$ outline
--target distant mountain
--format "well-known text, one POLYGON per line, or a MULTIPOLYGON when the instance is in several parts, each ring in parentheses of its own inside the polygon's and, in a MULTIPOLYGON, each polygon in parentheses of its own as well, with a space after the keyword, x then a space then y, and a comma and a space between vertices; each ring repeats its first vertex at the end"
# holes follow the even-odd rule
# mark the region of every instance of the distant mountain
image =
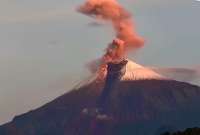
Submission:
POLYGON ((11 122, 4 125, 0 126, 0 135, 159 135, 167 131, 174 131, 181 130, 186 128, 200 126, 200 87, 187 83, 164 79, 159 75, 147 69, 146 72, 139 72, 134 69, 130 69, 130 61, 126 65, 126 70, 119 80, 115 81, 111 80, 110 82, 112 86, 108 95, 107 93, 107 98, 105 106, 106 117, 99 118, 96 114, 96 103, 103 90, 105 90, 104 86, 109 81, 92 81, 88 84, 74 90, 37 109, 16 117, 11 122), (141 73, 146 73, 145 76, 141 73), (136 79, 129 79, 131 78, 138 78, 136 79))

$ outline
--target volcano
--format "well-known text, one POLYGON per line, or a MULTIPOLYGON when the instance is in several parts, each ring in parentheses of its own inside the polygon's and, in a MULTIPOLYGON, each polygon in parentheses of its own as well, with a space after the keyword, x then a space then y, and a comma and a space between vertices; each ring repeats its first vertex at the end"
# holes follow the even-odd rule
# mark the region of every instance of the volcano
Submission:
POLYGON ((97 81, 94 79, 88 83, 83 85, 79 88, 76 88, 47 104, 37 109, 16 117, 10 122, 1 126, 0 127, 0 135, 158 135, 166 131, 175 131, 187 128, 200 126, 200 108, 199 104, 200 100, 200 87, 187 83, 168 79, 157 73, 152 70, 148 69, 129 60, 124 61, 126 62, 108 65, 106 78, 101 81, 97 81), (99 115, 95 111, 100 101, 100 107, 103 107, 105 113, 108 117, 105 119, 96 117, 99 115))

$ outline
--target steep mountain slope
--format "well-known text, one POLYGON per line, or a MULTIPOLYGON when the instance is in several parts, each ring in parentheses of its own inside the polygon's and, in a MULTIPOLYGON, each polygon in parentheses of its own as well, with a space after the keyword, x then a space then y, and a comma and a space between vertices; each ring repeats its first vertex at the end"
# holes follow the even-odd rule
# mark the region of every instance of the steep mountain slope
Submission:
MULTIPOLYGON (((169 80, 139 80, 137 81, 121 81, 115 85, 111 92, 108 104, 107 105, 109 116, 112 116, 112 120, 105 122, 106 128, 101 128, 102 134, 125 135, 150 135, 154 133, 162 133, 168 129, 173 130, 182 129, 190 127, 200 126, 200 108, 199 104, 200 98, 200 88, 191 84, 169 80)), ((94 117, 86 116, 81 115, 84 108, 95 108, 96 101, 100 94, 103 87, 104 82, 93 82, 87 85, 72 91, 60 97, 38 109, 16 117, 11 122, 0 127, 0 134, 3 135, 85 135, 94 134, 94 130, 101 131, 97 128, 93 128, 91 123, 94 121, 94 117)))

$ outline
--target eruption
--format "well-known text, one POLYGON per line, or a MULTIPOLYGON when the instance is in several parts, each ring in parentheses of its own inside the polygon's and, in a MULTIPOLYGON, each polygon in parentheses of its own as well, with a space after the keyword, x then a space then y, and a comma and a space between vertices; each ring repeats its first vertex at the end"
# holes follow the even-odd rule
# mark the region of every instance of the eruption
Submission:
POLYGON ((131 14, 127 11, 120 5, 114 0, 88 0, 82 5, 78 8, 78 11, 84 14, 94 18, 98 20, 102 20, 111 23, 116 33, 116 37, 113 41, 113 42, 109 44, 105 54, 104 55, 100 60, 99 62, 101 63, 100 69, 105 67, 105 64, 110 62, 117 63, 123 60, 127 52, 128 51, 142 47, 144 43, 144 39, 137 35, 134 24, 133 25, 131 14))
POLYGON ((85 80, 72 90, 39 108, 31 111, 22 115, 17 116, 9 123, 0 126, 0 135, 125 135, 157 135, 167 131, 179 130, 190 127, 196 126, 200 126, 200 108, 199 104, 200 100, 200 87, 187 83, 173 80, 173 78, 181 79, 190 81, 197 78, 200 74, 200 68, 193 68, 189 69, 181 68, 168 68, 146 67, 125 58, 127 51, 140 48, 143 44, 144 40, 136 34, 130 14, 124 9, 114 0, 88 0, 85 4, 79 7, 78 11, 86 15, 111 23, 116 32, 116 38, 108 46, 104 55, 100 59, 92 61, 89 65, 90 69, 98 76, 93 75, 89 79, 85 80))
MULTIPOLYGON (((92 73, 97 73, 97 80, 105 79, 107 73, 108 63, 113 63, 117 64, 123 61, 126 57, 127 52, 133 50, 140 48, 144 45, 144 39, 137 35, 134 23, 132 21, 132 17, 130 13, 126 10, 115 0, 87 0, 84 4, 78 7, 78 12, 96 19, 98 21, 102 21, 111 23, 113 28, 115 31, 116 38, 109 44, 104 55, 99 59, 95 60, 91 62, 87 65, 92 73)), ((185 81, 190 81, 195 79, 199 77, 199 72, 195 69, 170 68, 150 68, 139 65, 133 62, 129 61, 128 63, 133 63, 127 65, 133 65, 127 67, 131 69, 130 73, 126 73, 125 78, 139 79, 144 78, 142 79, 153 78, 165 78, 178 80, 185 81), (129 67, 133 67, 134 65, 134 69, 129 67)))

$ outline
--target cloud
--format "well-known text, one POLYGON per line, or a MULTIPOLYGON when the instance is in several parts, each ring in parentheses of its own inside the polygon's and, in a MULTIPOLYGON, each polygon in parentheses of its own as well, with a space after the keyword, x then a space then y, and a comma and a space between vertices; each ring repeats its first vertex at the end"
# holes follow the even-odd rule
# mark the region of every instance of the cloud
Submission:
POLYGON ((180 81, 189 82, 191 82, 200 78, 200 72, 199 67, 194 67, 196 68, 151 68, 151 69, 160 74, 165 76, 166 77, 180 81))

